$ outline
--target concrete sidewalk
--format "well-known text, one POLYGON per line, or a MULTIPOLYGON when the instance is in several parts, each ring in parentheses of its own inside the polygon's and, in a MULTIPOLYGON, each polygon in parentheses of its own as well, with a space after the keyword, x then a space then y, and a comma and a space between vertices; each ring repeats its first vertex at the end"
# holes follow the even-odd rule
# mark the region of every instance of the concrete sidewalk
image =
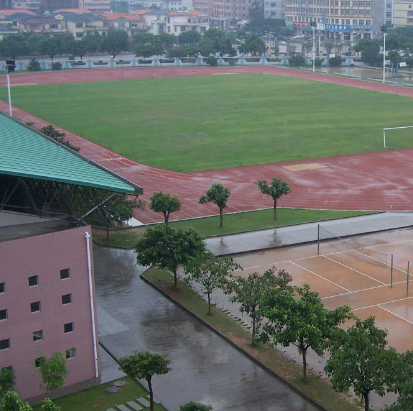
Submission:
MULTIPOLYGON (((228 255, 256 251, 290 245, 317 241, 318 229, 318 223, 310 223, 292 226, 268 229, 245 233, 212 237, 206 240, 209 249, 216 255, 228 255)), ((340 237, 365 234, 393 229, 404 228, 413 226, 413 212, 386 212, 371 215, 361 216, 321 222, 320 225, 329 231, 340 237)))

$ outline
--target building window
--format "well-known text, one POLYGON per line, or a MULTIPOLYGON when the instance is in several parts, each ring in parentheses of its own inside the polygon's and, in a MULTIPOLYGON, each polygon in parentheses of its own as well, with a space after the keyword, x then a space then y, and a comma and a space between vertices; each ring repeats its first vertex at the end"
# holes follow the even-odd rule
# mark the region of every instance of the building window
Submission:
POLYGON ((39 357, 35 359, 34 362, 35 368, 39 368, 43 359, 43 357, 39 357))
POLYGON ((37 286, 38 284, 38 277, 39 276, 36 275, 28 277, 28 282, 30 287, 37 286))
POLYGON ((74 324, 75 323, 72 322, 64 324, 64 333, 68 333, 73 332, 74 328, 74 324))
POLYGON ((66 351, 66 359, 74 358, 76 355, 76 348, 73 347, 67 350, 66 351))
POLYGON ((32 314, 34 312, 39 312, 41 309, 40 301, 36 301, 38 302, 34 302, 30 304, 32 314))
POLYGON ((391 17, 391 12, 387 12, 386 15, 387 17, 391 17))
POLYGON ((72 294, 65 294, 67 295, 62 295, 62 303, 63 305, 68 304, 70 304, 72 300, 71 295, 72 294))
POLYGON ((83 27, 83 23, 76 23, 76 27, 79 28, 83 27))
POLYGON ((3 309, 5 310, 0 310, 0 321, 2 320, 6 320, 8 316, 7 309, 3 309))
POLYGON ((276 12, 275 11, 271 11, 271 16, 275 16, 276 14, 276 12))
POLYGON ((0 293, 5 293, 5 284, 6 283, 2 282, 0 284, 0 293))
POLYGON ((359 25, 362 25, 360 26, 364 25, 364 20, 359 20, 359 25))
POLYGON ((38 341, 43 340, 43 332, 44 331, 41 330, 33 332, 33 341, 38 341))
POLYGON ((4 350, 10 348, 10 339, 3 339, 5 340, 0 340, 0 350, 4 350))
POLYGON ((60 277, 63 281, 63 279, 67 279, 70 278, 70 269, 68 268, 66 269, 64 269, 60 270, 60 277))

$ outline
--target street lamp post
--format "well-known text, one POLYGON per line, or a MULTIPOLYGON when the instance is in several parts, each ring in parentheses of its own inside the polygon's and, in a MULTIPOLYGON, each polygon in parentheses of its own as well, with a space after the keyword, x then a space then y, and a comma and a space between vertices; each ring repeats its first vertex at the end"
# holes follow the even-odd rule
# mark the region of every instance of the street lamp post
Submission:
POLYGON ((315 46, 315 32, 317 24, 316 21, 314 21, 309 24, 312 26, 313 35, 312 38, 313 45, 312 43, 313 65, 313 74, 315 71, 315 53, 316 55, 315 46))
POLYGON ((12 116, 12 112, 11 95, 10 86, 9 69, 10 67, 9 63, 6 63, 6 72, 7 80, 8 94, 9 110, 9 114, 11 118, 12 116))
POLYGON ((380 29, 383 34, 383 84, 385 84, 385 70, 386 54, 385 56, 386 50, 386 46, 385 42, 386 38, 386 33, 387 27, 384 25, 383 24, 380 28, 380 29))

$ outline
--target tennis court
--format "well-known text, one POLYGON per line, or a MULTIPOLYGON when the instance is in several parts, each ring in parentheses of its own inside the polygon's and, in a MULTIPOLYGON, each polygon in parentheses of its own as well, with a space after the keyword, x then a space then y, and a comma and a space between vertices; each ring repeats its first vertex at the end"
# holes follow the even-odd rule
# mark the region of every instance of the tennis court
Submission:
POLYGON ((413 349, 413 275, 413 266, 407 276, 407 267, 409 260, 413 265, 413 230, 405 229, 343 239, 333 237, 332 233, 320 235, 319 250, 317 244, 290 247, 239 256, 235 260, 245 268, 239 275, 245 276, 256 271, 262 273, 273 265, 279 270, 284 268, 293 278, 293 285, 301 286, 307 283, 312 290, 318 292, 327 308, 334 308, 341 305, 350 305, 357 316, 364 320, 371 315, 376 317, 376 325, 389 331, 388 343, 401 352, 413 349))

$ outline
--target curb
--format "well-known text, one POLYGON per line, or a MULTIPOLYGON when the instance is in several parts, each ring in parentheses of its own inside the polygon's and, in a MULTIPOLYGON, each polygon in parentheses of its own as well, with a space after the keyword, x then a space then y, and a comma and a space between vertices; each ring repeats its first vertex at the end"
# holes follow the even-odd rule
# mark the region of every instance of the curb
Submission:
MULTIPOLYGON (((255 249, 243 251, 234 252, 230 253, 219 254, 215 255, 219 257, 222 256, 235 256, 258 252, 263 251, 276 249, 280 249, 288 247, 304 245, 308 244, 317 243, 317 240, 307 240, 309 241, 297 242, 287 244, 279 245, 271 247, 266 247, 255 249)), ((388 232, 395 230, 404 229, 409 229, 413 228, 413 225, 404 225, 400 226, 372 231, 367 231, 362 233, 358 233, 350 234, 339 237, 341 239, 349 238, 354 237, 368 235, 377 233, 388 232)), ((320 240, 320 243, 323 242, 335 240, 334 238, 327 238, 320 240)), ((342 218, 347 218, 346 216, 342 218)))
POLYGON ((169 300, 173 303, 181 308, 206 326, 216 334, 227 342, 250 360, 289 387, 301 397, 312 404, 317 408, 322 411, 330 411, 317 402, 291 383, 282 377, 266 365, 257 359, 238 345, 232 341, 219 331, 199 317, 190 310, 174 299, 157 286, 149 279, 143 275, 144 273, 139 276, 143 281, 150 285, 154 288, 169 300))

